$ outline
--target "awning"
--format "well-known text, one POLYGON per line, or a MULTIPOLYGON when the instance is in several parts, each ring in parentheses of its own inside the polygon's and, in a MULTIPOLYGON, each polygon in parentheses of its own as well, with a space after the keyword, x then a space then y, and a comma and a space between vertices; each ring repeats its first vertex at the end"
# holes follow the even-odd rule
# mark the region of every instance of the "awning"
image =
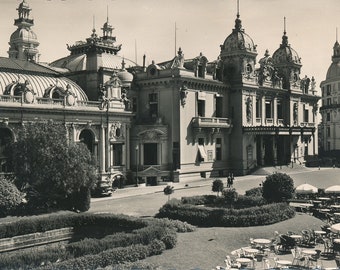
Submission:
POLYGON ((207 155, 205 149, 203 145, 198 145, 199 152, 201 156, 203 159, 207 159, 207 155))

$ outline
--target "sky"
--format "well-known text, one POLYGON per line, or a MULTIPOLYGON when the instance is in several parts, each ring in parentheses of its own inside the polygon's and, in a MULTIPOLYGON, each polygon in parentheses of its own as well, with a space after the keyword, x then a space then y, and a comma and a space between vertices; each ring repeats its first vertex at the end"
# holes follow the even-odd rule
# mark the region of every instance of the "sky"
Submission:
MULTIPOLYGON (((202 52, 210 61, 216 60, 220 52, 220 46, 232 31, 234 27, 237 10, 237 0, 79 0, 26 0, 32 9, 29 17, 34 19, 34 25, 31 29, 38 35, 40 58, 40 62, 50 62, 69 55, 66 44, 73 45, 76 41, 83 40, 89 37, 94 26, 98 35, 102 33, 101 29, 108 16, 110 24, 115 28, 113 34, 117 40, 117 44, 123 44, 119 55, 134 61, 141 65, 144 53, 146 57, 146 64, 151 64, 152 60, 156 62, 162 62, 173 58, 177 49, 181 47, 186 60, 197 56, 202 52)), ((289 43, 302 59, 301 78, 305 76, 314 76, 318 84, 326 78, 327 70, 330 66, 337 29, 340 25, 340 0, 239 0, 239 10, 242 26, 257 46, 257 61, 262 58, 267 48, 271 55, 278 49, 281 42, 284 29, 284 17, 286 17, 286 29, 289 43)), ((9 36, 17 29, 13 24, 18 15, 16 8, 23 0, 0 0, 0 56, 7 57, 9 36)))

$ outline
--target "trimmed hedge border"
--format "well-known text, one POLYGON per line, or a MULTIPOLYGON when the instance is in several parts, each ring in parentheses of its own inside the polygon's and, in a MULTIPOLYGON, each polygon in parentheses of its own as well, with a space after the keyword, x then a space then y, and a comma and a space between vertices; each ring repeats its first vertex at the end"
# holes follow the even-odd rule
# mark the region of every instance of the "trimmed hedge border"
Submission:
POLYGON ((242 209, 216 208, 202 206, 198 206, 187 204, 183 204, 180 200, 172 199, 171 201, 162 206, 156 216, 158 218, 165 218, 174 219, 187 222, 193 225, 205 227, 236 227, 259 226, 272 224, 291 218, 295 216, 294 208, 290 207, 287 203, 276 203, 242 209))
MULTIPOLYGON (((43 270, 52 269, 96 269, 102 267, 131 263, 149 256, 160 254, 166 249, 171 249, 177 244, 177 232, 188 232, 196 230, 193 226, 188 223, 166 219, 142 219, 123 215, 101 214, 72 214, 63 216, 67 219, 59 224, 55 223, 56 228, 63 224, 73 222, 74 227, 89 226, 106 227, 110 226, 115 229, 113 234, 109 234, 104 237, 99 239, 93 238, 84 238, 83 240, 66 244, 59 244, 56 246, 48 246, 42 249, 38 248, 26 249, 9 253, 0 254, 0 269, 39 269, 43 270)), ((35 218, 35 221, 24 227, 24 231, 28 231, 28 228, 41 228, 40 224, 45 224, 46 220, 49 216, 35 218)), ((10 223, 2 224, 6 228, 11 228, 10 223)), ((18 222, 13 222, 14 227, 18 222)), ((30 220, 24 219, 29 223, 30 220)), ((51 225, 43 227, 50 227, 51 225)))

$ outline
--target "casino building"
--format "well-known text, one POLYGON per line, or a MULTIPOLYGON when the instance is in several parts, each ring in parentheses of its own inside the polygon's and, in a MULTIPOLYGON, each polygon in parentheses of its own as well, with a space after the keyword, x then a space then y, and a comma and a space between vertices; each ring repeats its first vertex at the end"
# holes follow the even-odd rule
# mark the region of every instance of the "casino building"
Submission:
MULTIPOLYGON (((118 175, 122 175, 133 181, 154 185, 164 181, 179 181, 184 178, 225 176, 229 173, 244 175, 261 166, 271 166, 303 163, 307 155, 317 155, 317 145, 318 139, 316 127, 317 103, 320 98, 316 93, 314 78, 300 77, 302 64, 297 52, 290 46, 285 28, 280 47, 271 55, 267 50, 257 63, 257 46, 244 29, 238 12, 234 27, 222 43, 218 58, 210 61, 201 52, 193 59, 186 59, 181 48, 172 60, 145 65, 145 55, 142 67, 118 55, 122 45, 116 45, 116 38, 112 36, 113 28, 107 19, 102 28, 102 35, 98 35, 94 28, 89 38, 68 47, 70 54, 47 65, 39 64, 37 59, 39 42, 31 29, 34 20, 29 18, 31 10, 27 2, 23 0, 18 9, 17 29, 10 38, 9 58, 0 57, 0 94, 1 124, 0 128, 1 150, 10 140, 15 140, 18 127, 30 121, 42 121, 50 119, 62 122, 68 127, 71 142, 85 142, 98 161, 98 172, 105 178, 114 179, 118 175)), ((2 149, 0 153, 1 172, 9 172, 2 149)))

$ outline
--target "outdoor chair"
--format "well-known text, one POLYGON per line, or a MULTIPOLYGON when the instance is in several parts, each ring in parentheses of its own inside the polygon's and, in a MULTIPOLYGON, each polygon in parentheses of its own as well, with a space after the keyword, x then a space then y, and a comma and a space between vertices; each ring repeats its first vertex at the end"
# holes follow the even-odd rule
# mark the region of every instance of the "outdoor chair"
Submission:
POLYGON ((241 266, 241 264, 239 263, 234 260, 233 261, 229 255, 227 255, 225 261, 227 269, 239 269, 241 266))
POLYGON ((293 255, 292 265, 297 266, 301 266, 304 261, 305 261, 305 257, 301 254, 301 248, 295 247, 297 248, 291 249, 292 257, 293 255))
POLYGON ((333 244, 331 240, 332 239, 327 238, 323 239, 324 249, 324 251, 320 254, 325 257, 330 258, 334 257, 333 246, 333 244))
POLYGON ((336 265, 339 270, 340 267, 340 257, 336 257, 335 259, 336 265))
POLYGON ((289 236, 287 235, 281 235, 280 238, 280 243, 278 244, 279 246, 280 251, 284 252, 288 252, 293 248, 295 247, 295 240, 289 236))
POLYGON ((321 250, 315 250, 317 253, 314 255, 312 255, 308 258, 309 262, 309 266, 310 266, 315 263, 315 267, 323 269, 323 266, 321 258, 321 250))

